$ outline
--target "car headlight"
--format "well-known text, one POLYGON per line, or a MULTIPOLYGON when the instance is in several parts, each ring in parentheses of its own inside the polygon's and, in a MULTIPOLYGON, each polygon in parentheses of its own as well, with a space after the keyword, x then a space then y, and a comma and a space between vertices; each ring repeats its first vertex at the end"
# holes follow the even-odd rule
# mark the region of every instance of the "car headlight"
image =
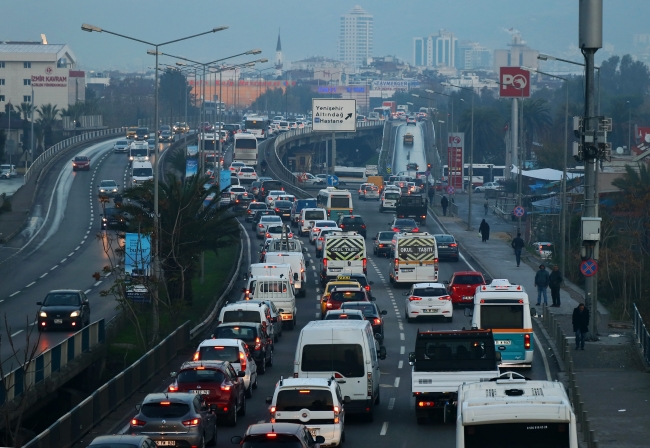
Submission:
POLYGON ((105 192, 105 190, 104 189, 100 189, 100 192, 105 192))
POLYGON ((42 310, 39 314, 39 316, 45 318, 47 317, 47 313, 46 312, 42 312, 42 310))
POLYGON ((102 218, 102 221, 105 222, 107 221, 107 218, 102 218))
POLYGON ((70 317, 75 318, 73 317, 78 317, 80 314, 80 312, 78 311, 73 311, 70 315, 70 317))

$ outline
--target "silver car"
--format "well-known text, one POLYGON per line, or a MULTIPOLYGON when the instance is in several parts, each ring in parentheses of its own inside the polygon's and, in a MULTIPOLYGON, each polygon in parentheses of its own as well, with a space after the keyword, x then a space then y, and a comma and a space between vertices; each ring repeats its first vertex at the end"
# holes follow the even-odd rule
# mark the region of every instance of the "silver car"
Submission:
POLYGON ((96 437, 87 447, 100 448, 155 448, 156 444, 149 437, 143 436, 129 435, 123 434, 125 435, 109 435, 96 437))
POLYGON ((129 145, 129 141, 127 140, 119 140, 114 143, 113 149, 115 153, 127 153, 129 145))
POLYGON ((130 421, 129 433, 136 435, 146 435, 155 442, 157 446, 194 446, 203 447, 207 444, 215 445, 217 432, 216 427, 216 409, 209 409, 203 399, 203 395, 191 393, 154 393, 146 396, 142 403, 135 408, 140 412, 130 421))
POLYGON ((119 185, 113 180, 102 180, 98 186, 99 196, 115 196, 119 191, 119 185))

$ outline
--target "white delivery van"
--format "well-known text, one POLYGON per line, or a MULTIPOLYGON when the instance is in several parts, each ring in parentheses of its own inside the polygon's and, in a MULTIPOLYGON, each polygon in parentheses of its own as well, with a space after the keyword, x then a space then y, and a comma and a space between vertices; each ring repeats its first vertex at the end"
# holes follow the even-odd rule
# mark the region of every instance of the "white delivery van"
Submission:
POLYGON ((342 395, 350 397, 350 401, 344 405, 347 414, 355 413, 364 414, 368 420, 372 420, 374 407, 380 402, 380 372, 378 360, 386 358, 386 349, 382 346, 378 348, 369 321, 343 320, 310 321, 301 331, 298 342, 294 362, 294 378, 334 378, 339 384, 342 395))
POLYGON ((260 324, 267 329, 268 333, 271 338, 275 339, 276 335, 274 327, 274 317, 272 317, 271 312, 268 305, 264 303, 251 303, 247 301, 241 301, 224 305, 221 310, 217 324, 226 323, 242 323, 247 322, 260 324))
POLYGON ((386 190, 381 194, 379 211, 383 212, 386 210, 390 210, 395 211, 396 209, 397 203, 401 195, 399 190, 395 190, 389 189, 391 190, 386 190))
POLYGON ((361 274, 367 274, 367 264, 365 238, 356 232, 349 232, 341 231, 329 233, 324 241, 322 253, 320 280, 324 287, 328 281, 344 273, 361 274))
POLYGON ((141 184, 147 181, 152 181, 154 177, 153 176, 153 169, 152 165, 150 161, 133 161, 132 168, 132 186, 136 186, 137 184, 141 184))
POLYGON ((393 257, 390 261, 389 272, 389 276, 391 283, 407 283, 438 282, 438 252, 435 238, 430 234, 426 232, 410 233, 396 233, 393 239, 393 257))
POLYGON ((244 279, 248 281, 247 286, 243 292, 245 293, 245 300, 257 299, 254 295, 254 277, 269 276, 278 277, 284 279, 289 279, 291 284, 294 286, 295 280, 294 272, 290 264, 281 261, 277 263, 255 263, 250 265, 248 273, 244 275, 244 279))
POLYGON ((276 263, 289 264, 292 270, 292 276, 291 276, 297 297, 305 297, 307 281, 306 276, 306 268, 309 267, 309 261, 305 260, 302 252, 277 252, 269 250, 265 255, 265 263, 274 264, 276 263))
POLYGON ((293 330, 295 323, 297 310, 294 290, 289 278, 285 279, 273 276, 262 276, 252 278, 250 284, 251 292, 256 300, 268 300, 274 303, 280 312, 283 324, 289 330, 293 330))
POLYGON ((308 235, 311 229, 316 221, 327 220, 327 213, 325 209, 319 208, 306 208, 301 211, 299 226, 299 235, 304 236, 308 235))

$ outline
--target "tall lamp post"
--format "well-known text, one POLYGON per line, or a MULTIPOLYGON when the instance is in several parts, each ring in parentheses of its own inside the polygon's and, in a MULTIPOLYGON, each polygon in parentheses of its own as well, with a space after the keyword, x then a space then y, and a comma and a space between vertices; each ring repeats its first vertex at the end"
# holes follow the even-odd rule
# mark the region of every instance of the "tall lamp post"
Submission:
MULTIPOLYGON (((155 62, 155 125, 156 129, 154 130, 155 138, 155 147, 158 148, 159 144, 159 136, 157 130, 159 118, 159 114, 158 105, 159 101, 158 94, 159 90, 158 81, 158 57, 159 53, 158 49, 163 46, 208 34, 214 33, 228 29, 228 26, 220 26, 204 32, 164 42, 158 44, 117 33, 92 25, 83 23, 81 29, 87 32, 102 32, 155 47, 155 53, 156 57, 155 62)), ((159 213, 158 195, 159 175, 159 156, 157 153, 154 162, 154 229, 158 233, 159 213)), ((158 241, 152 248, 154 276, 159 279, 159 259, 158 241)), ((154 309, 157 307, 157 291, 154 291, 155 299, 154 309)), ((157 338, 157 327, 154 330, 154 338, 157 338)))

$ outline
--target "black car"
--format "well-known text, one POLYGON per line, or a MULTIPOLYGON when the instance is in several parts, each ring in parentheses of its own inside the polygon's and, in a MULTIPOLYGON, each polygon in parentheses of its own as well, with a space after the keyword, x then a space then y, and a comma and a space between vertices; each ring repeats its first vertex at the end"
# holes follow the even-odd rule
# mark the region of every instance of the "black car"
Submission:
POLYGON ((52 329, 67 328, 80 329, 90 323, 90 308, 88 299, 83 291, 77 290, 53 290, 48 293, 43 301, 36 304, 41 307, 38 313, 38 330, 41 331, 52 329))
POLYGON ((135 140, 141 141, 145 141, 149 139, 149 129, 146 127, 138 127, 136 130, 135 136, 135 140))
POLYGON ((252 202, 248 204, 245 220, 245 221, 250 222, 254 217, 256 211, 261 210, 268 210, 268 208, 265 203, 261 202, 252 202))
MULTIPOLYGON (((101 229, 104 230, 115 229, 122 230, 126 229, 128 223, 124 214, 119 208, 115 207, 108 207, 104 209, 104 213, 101 215, 101 229)), ((116 202, 116 204, 121 204, 121 202, 116 202)))
POLYGON ((373 253, 378 256, 384 256, 388 257, 390 255, 392 246, 392 240, 395 234, 395 231, 383 231, 378 233, 373 239, 373 253))
POLYGON ((435 238, 438 251, 438 255, 439 259, 450 259, 456 262, 460 261, 459 260, 459 250, 458 245, 453 235, 445 234, 435 234, 434 237, 435 238))
POLYGON ((386 310, 380 311, 375 302, 346 302, 341 305, 340 310, 360 310, 363 314, 366 320, 370 321, 374 335, 381 335, 377 338, 381 344, 384 336, 383 320, 383 316, 387 314, 386 310))
POLYGON ((320 448, 320 444, 325 444, 325 438, 320 435, 312 436, 311 432, 304 425, 295 423, 260 423, 250 425, 243 436, 232 436, 231 443, 245 447, 258 448, 320 448))
POLYGON ((392 223, 389 224, 394 232, 406 233, 407 232, 419 232, 419 228, 417 224, 414 219, 408 218, 395 218, 392 223))
POLYGON ((250 193, 245 192, 247 193, 240 193, 236 195, 234 207, 239 210, 246 210, 251 203, 254 199, 254 196, 250 193))
POLYGON ((276 215, 280 216, 283 221, 287 220, 286 221, 290 220, 293 201, 277 200, 274 203, 274 208, 276 215))
POLYGON ((164 142, 173 142, 174 140, 174 134, 171 130, 167 129, 163 130, 162 130, 159 136, 159 141, 164 142))
POLYGON ((366 226, 364 221, 362 217, 358 215, 340 215, 337 222, 338 227, 345 231, 354 231, 366 238, 366 226))
POLYGON ((254 231, 256 230, 260 220, 262 216, 267 215, 275 215, 275 211, 266 209, 264 210, 257 210, 253 216, 252 221, 252 230, 254 231))
POLYGON ((258 180, 259 181, 256 181, 252 182, 248 189, 250 193, 251 193, 257 197, 259 193, 262 182, 258 180))
POLYGON ((273 349, 274 351, 273 341, 262 327, 261 323, 238 323, 224 323, 217 326, 214 331, 213 338, 220 339, 241 339, 248 347, 250 353, 257 365, 257 373, 264 374, 267 366, 273 366, 273 349))
POLYGON ((265 199, 269 192, 273 190, 284 190, 284 186, 281 181, 277 180, 264 180, 261 185, 259 190, 258 197, 260 200, 265 199))

